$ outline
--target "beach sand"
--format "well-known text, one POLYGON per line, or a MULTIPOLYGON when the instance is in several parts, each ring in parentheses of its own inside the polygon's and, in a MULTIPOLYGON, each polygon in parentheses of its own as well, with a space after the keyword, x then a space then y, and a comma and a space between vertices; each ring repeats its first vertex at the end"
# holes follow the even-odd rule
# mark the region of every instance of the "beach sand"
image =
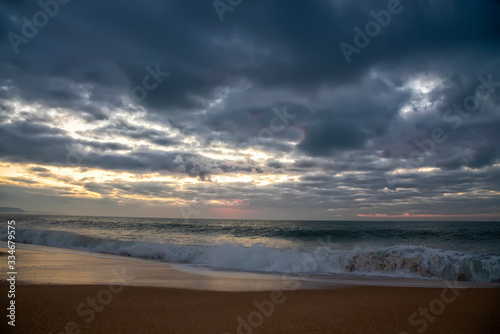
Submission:
MULTIPOLYGON (((282 278, 276 275, 248 275, 247 279, 237 276, 198 275, 179 271, 166 264, 149 261, 135 261, 113 256, 95 257, 87 254, 35 246, 27 246, 16 251, 18 272, 16 286, 16 327, 7 326, 6 314, 8 285, 4 282, 0 286, 2 317, 0 333, 72 333, 329 333, 397 333, 477 333, 498 333, 500 328, 500 290, 497 284, 470 285, 450 282, 466 289, 447 288, 444 283, 439 287, 412 287, 350 285, 341 280, 341 284, 317 284, 282 278)), ((7 272, 5 256, 0 256, 3 273, 7 272)))

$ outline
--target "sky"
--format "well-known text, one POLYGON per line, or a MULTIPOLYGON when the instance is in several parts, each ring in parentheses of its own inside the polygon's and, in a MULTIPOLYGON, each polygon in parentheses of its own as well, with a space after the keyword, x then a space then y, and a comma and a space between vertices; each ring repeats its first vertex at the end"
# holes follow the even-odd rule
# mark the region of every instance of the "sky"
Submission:
POLYGON ((500 0, 296 0, 292 1, 206 0, 85 1, 79 0, 0 0, 0 206, 17 207, 34 213, 186 218, 346 220, 500 220, 500 0))

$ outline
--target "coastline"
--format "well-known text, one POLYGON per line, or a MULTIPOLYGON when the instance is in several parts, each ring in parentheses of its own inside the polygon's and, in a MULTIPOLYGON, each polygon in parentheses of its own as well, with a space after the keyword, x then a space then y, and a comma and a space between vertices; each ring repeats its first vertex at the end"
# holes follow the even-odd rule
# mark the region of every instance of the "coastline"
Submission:
MULTIPOLYGON (((426 333, 496 333, 500 325, 497 313, 500 303, 500 285, 495 283, 448 282, 448 286, 442 281, 345 278, 327 279, 315 277, 299 280, 278 275, 261 274, 219 273, 198 271, 190 272, 178 270, 179 266, 154 261, 21 244, 17 244, 16 257, 18 272, 16 292, 16 327, 7 326, 5 318, 0 325, 1 333, 188 333, 301 333, 305 332, 324 333, 415 333, 419 330, 426 333)), ((4 280, 0 286, 2 295, 7 294, 7 285, 4 280)), ((2 269, 6 273, 6 257, 1 255, 2 269)), ((6 298, 2 298, 2 308, 6 307, 6 298)), ((4 242, 0 252, 5 253, 4 242)))
MULTIPOLYGON (((228 271, 211 269, 204 267, 175 263, 169 263, 148 259, 98 253, 30 244, 16 243, 16 259, 19 270, 17 280, 22 284, 106 284, 116 276, 113 272, 120 271, 134 278, 129 280, 128 284, 132 286, 142 286, 219 291, 262 291, 267 290, 326 289, 356 286, 414 287, 431 288, 446 288, 446 281, 434 279, 421 279, 367 276, 288 274, 228 271)), ((466 288, 500 288, 500 283, 484 282, 459 282, 466 288)), ((0 253, 7 251, 7 242, 0 241, 0 253)))

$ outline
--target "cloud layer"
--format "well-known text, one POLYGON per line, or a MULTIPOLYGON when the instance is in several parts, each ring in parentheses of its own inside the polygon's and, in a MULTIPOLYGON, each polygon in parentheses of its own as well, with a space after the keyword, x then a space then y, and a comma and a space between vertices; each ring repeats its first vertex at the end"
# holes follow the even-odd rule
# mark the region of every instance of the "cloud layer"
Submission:
POLYGON ((500 172, 499 164, 500 120, 500 1, 447 0, 323 1, 246 1, 219 16, 211 1, 120 1, 90 2, 44 0, 40 1, 3 1, 0 5, 0 141, 2 201, 14 207, 13 195, 26 201, 26 209, 51 212, 82 213, 81 207, 95 207, 99 214, 118 214, 125 204, 137 210, 126 214, 177 216, 273 218, 352 219, 366 215, 457 215, 499 218, 500 172), (33 204, 35 197, 49 195, 42 205, 33 204), (346 57, 341 44, 357 49, 346 57))

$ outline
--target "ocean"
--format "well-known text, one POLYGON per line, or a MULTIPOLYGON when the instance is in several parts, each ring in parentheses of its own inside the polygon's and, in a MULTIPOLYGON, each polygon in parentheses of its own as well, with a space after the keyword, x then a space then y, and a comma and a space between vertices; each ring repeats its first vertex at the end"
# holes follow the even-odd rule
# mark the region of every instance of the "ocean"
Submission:
POLYGON ((179 265, 228 271, 343 276, 367 276, 488 282, 500 282, 500 222, 456 222, 314 221, 232 220, 210 219, 192 219, 140 218, 1 214, 2 219, 5 223, 0 226, 0 236, 2 241, 7 241, 7 220, 16 220, 16 242, 158 260, 179 265))

